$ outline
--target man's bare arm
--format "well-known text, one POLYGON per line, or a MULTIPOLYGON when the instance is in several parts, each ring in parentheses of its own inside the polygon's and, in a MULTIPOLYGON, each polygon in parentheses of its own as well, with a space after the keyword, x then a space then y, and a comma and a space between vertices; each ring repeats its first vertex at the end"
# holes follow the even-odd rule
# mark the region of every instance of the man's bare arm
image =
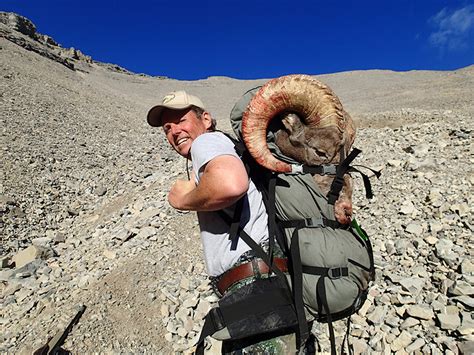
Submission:
POLYGON ((195 185, 194 180, 189 181, 185 180, 178 180, 172 187, 168 196, 168 200, 173 207, 181 210, 204 211, 215 211, 229 206, 233 204, 248 191, 249 181, 246 170, 241 160, 236 157, 229 155, 223 155, 215 158, 207 163, 201 176, 199 185, 195 185))

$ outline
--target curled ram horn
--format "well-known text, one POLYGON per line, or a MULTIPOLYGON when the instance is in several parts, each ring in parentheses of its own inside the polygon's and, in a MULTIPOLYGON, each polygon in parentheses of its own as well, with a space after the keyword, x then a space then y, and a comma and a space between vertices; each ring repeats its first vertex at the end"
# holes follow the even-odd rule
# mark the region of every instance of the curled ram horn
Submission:
MULTIPOLYGON (((250 102, 242 117, 242 133, 243 139, 250 153, 259 164, 273 171, 285 173, 294 171, 291 165, 278 159, 270 152, 267 142, 267 130, 271 121, 277 116, 281 120, 282 126, 275 134, 275 142, 283 154, 303 164, 309 165, 334 164, 339 163, 342 155, 346 156, 355 138, 355 128, 352 120, 348 113, 344 110, 338 98, 329 87, 309 75, 289 75, 274 79, 262 86, 250 102)), ((345 224, 350 223, 352 212, 352 190, 350 176, 346 175, 344 179, 345 183, 339 198, 335 205, 335 216, 339 222, 345 224)), ((314 179, 324 194, 328 193, 333 177, 315 175, 314 179)))
POLYGON ((338 98, 328 86, 308 75, 289 75, 274 79, 263 85, 252 99, 243 115, 242 124, 242 135, 249 152, 259 164, 273 171, 280 172, 291 172, 291 167, 288 163, 281 161, 273 156, 268 148, 266 139, 268 126, 271 120, 286 113, 295 113, 308 126, 317 128, 334 127, 340 134, 339 142, 334 142, 335 145, 345 145, 348 151, 355 137, 355 130, 351 118, 344 110, 338 98))

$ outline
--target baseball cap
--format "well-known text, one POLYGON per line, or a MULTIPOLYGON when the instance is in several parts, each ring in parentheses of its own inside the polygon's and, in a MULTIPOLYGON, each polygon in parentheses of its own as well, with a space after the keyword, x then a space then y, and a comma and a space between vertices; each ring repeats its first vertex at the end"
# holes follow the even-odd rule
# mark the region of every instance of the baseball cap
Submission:
POLYGON ((189 94, 182 90, 180 91, 176 91, 169 93, 163 97, 161 104, 155 106, 150 109, 147 115, 147 121, 151 126, 158 127, 162 125, 161 118, 162 113, 165 108, 175 110, 180 110, 195 106, 205 110, 204 104, 202 102, 198 97, 189 94))

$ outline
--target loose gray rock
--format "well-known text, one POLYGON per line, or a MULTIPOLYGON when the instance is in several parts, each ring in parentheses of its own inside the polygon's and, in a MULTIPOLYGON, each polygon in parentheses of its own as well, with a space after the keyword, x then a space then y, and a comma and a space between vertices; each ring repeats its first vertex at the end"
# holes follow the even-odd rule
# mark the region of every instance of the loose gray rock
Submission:
POLYGON ((410 334, 406 331, 402 331, 400 335, 391 343, 390 347, 392 351, 396 352, 405 348, 412 343, 412 338, 410 334))
POLYGON ((412 353, 422 348, 425 344, 425 340, 421 339, 423 338, 418 338, 405 349, 408 354, 412 353))
POLYGON ((458 314, 437 314, 437 318, 440 324, 441 329, 448 330, 456 330, 461 324, 460 318, 458 314))
POLYGON ((407 307, 406 312, 409 316, 419 319, 426 320, 432 319, 434 316, 433 310, 430 308, 426 306, 410 305, 412 306, 407 307))
POLYGON ((448 291, 451 295, 460 296, 473 296, 474 294, 474 287, 472 286, 468 283, 464 281, 460 280, 454 282, 454 284, 450 287, 449 287, 448 291))

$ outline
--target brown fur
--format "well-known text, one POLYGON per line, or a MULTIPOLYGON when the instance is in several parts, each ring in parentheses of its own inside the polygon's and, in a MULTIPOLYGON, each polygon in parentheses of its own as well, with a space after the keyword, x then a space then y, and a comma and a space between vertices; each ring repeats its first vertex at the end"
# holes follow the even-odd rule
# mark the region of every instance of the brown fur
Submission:
MULTIPOLYGON (((313 127, 303 124, 296 114, 288 114, 283 117, 282 122, 284 127, 276 132, 275 139, 277 145, 283 154, 299 162, 307 165, 336 164, 340 163, 340 150, 342 146, 346 147, 343 134, 336 126, 320 127, 313 127)), ((338 221, 343 224, 350 224, 352 213, 352 179, 347 173, 344 178, 344 185, 338 199, 335 204, 335 216, 338 221)), ((313 175, 315 181, 325 195, 328 193, 334 177, 329 176, 313 175)))

